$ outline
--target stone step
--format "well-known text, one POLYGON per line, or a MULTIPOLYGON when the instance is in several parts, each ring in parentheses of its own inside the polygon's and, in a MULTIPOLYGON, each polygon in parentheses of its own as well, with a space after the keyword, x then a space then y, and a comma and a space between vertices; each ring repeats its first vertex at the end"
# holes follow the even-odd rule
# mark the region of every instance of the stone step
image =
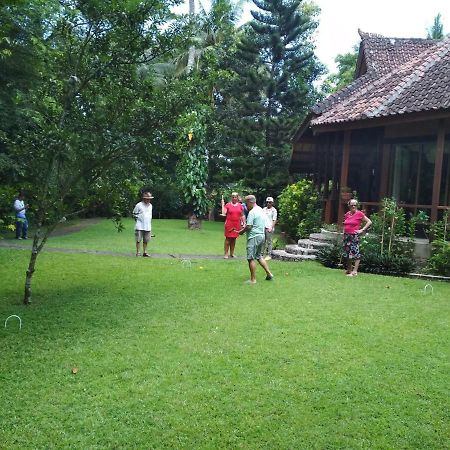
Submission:
POLYGON ((315 241, 319 242, 332 243, 334 242, 342 239, 342 233, 322 231, 324 232, 318 233, 312 233, 309 235, 309 239, 315 241))
POLYGON ((303 254, 297 254, 287 253, 286 251, 282 250, 273 250, 271 255, 274 260, 278 260, 289 261, 298 262, 308 260, 315 260, 317 256, 310 254, 307 255, 303 254))
POLYGON ((332 245, 332 242, 324 242, 315 240, 307 239, 299 239, 297 243, 299 247, 306 248, 311 248, 320 249, 320 248, 332 245))
POLYGON ((292 245, 286 245, 284 251, 290 254, 302 254, 306 255, 311 254, 315 254, 319 251, 317 248, 311 247, 304 247, 294 244, 290 244, 292 245))

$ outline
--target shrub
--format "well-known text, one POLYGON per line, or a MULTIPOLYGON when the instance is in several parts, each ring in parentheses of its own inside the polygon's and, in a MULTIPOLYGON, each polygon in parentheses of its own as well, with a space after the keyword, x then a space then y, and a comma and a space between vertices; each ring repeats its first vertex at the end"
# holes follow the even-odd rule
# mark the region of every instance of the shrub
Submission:
MULTIPOLYGON (((411 272, 414 267, 414 260, 408 257, 395 255, 379 254, 374 247, 366 247, 362 253, 360 271, 369 273, 391 275, 403 275, 411 272)), ((324 247, 320 249, 317 255, 318 261, 326 267, 335 268, 344 267, 346 262, 343 256, 341 244, 336 243, 331 246, 324 247)))
POLYGON ((437 275, 450 276, 450 225, 448 221, 450 212, 446 211, 443 216, 443 220, 436 222, 432 227, 432 232, 435 239, 432 244, 432 252, 426 268, 427 271, 437 275))
POLYGON ((363 272, 388 275, 403 275, 409 273, 414 269, 415 263, 413 259, 408 257, 384 254, 380 254, 369 252, 362 253, 360 270, 363 272))
POLYGON ((333 268, 339 268, 342 264, 342 245, 337 242, 329 246, 325 246, 320 249, 317 254, 317 259, 320 263, 326 267, 333 268))
POLYGON ((15 215, 13 205, 18 189, 11 186, 0 186, 0 231, 14 231, 15 227, 15 215))
POLYGON ((450 276, 450 242, 443 240, 438 240, 433 242, 432 247, 432 253, 428 261, 427 267, 426 269, 427 271, 437 275, 450 276))
POLYGON ((322 211, 319 193, 312 182, 308 180, 301 180, 296 183, 287 186, 280 195, 278 204, 280 217, 280 224, 290 237, 297 239, 306 237, 311 233, 320 230, 322 211))
POLYGON ((415 223, 410 222, 409 227, 406 218, 405 209, 398 207, 395 199, 385 198, 382 201, 382 209, 376 214, 371 215, 370 219, 372 220, 371 232, 368 236, 363 238, 361 244, 364 251, 368 250, 381 255, 413 257, 413 242, 414 233, 411 233, 410 227, 415 227, 415 223), (399 238, 408 235, 406 242, 399 238))

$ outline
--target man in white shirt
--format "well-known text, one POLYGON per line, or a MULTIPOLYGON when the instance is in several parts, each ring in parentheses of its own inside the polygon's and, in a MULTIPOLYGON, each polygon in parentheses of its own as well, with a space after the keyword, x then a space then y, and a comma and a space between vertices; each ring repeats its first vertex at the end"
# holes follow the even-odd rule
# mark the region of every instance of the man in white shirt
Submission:
POLYGON ((264 248, 265 260, 270 260, 272 251, 273 243, 273 234, 275 229, 275 225, 277 221, 277 210, 273 207, 274 199, 270 196, 266 198, 266 207, 263 208, 263 212, 265 213, 267 222, 265 232, 265 244, 264 248))
POLYGON ((29 206, 24 203, 24 193, 20 190, 17 197, 14 202, 14 207, 16 218, 16 239, 27 239, 28 226, 28 222, 26 216, 26 210, 29 206))
POLYGON ((142 196, 142 202, 137 203, 133 211, 133 216, 136 222, 135 225, 136 249, 136 256, 140 256, 140 242, 143 241, 143 257, 149 257, 149 254, 147 252, 147 245, 150 240, 151 236, 152 208, 151 199, 154 198, 150 192, 144 192, 142 196))

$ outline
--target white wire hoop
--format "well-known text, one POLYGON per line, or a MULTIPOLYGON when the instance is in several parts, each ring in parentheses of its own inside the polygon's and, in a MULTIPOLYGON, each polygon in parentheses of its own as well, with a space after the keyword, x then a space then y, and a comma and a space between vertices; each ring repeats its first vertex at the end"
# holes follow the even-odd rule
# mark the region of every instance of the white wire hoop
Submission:
POLYGON ((22 326, 22 322, 21 318, 17 315, 11 315, 7 317, 5 321, 5 328, 7 327, 7 323, 10 318, 14 317, 18 319, 19 321, 19 330, 21 330, 22 326))
POLYGON ((423 289, 423 294, 425 295, 429 293, 431 293, 432 296, 434 292, 433 286, 430 284, 426 284, 424 288, 423 289))

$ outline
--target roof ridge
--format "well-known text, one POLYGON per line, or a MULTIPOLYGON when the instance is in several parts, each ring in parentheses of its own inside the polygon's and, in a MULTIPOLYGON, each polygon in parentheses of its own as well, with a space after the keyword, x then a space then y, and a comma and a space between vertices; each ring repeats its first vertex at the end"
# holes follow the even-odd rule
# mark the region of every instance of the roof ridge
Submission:
MULTIPOLYGON (((420 79, 422 74, 430 69, 448 53, 450 52, 450 38, 445 39, 437 42, 436 45, 425 50, 418 55, 413 59, 405 63, 398 69, 395 72, 399 72, 406 69, 414 68, 415 63, 423 59, 424 55, 430 53, 422 63, 418 66, 405 78, 392 90, 390 95, 376 108, 365 115, 368 117, 374 117, 388 107, 392 103, 408 88, 416 81, 420 79)), ((395 71, 391 71, 385 75, 379 78, 375 81, 384 81, 391 77, 395 71)))
POLYGON ((379 39, 390 40, 395 39, 393 40, 412 41, 416 42, 421 41, 438 41, 435 39, 424 38, 410 37, 405 37, 385 36, 380 34, 374 33, 364 32, 360 29, 358 29, 358 32, 362 40, 367 39, 379 39))

